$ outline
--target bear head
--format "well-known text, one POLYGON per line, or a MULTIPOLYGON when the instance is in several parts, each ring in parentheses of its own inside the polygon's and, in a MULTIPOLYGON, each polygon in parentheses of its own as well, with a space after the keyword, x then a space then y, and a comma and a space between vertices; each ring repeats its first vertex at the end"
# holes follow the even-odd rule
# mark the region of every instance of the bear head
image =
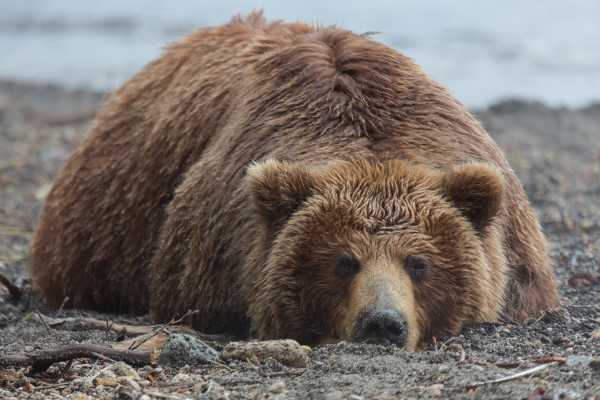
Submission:
POLYGON ((413 350, 432 338, 457 333, 465 323, 496 320, 503 304, 504 268, 502 240, 497 220, 501 209, 505 184, 501 172, 486 163, 465 164, 444 170, 405 161, 333 161, 321 166, 310 166, 269 160, 249 166, 247 181, 255 210, 257 233, 250 241, 252 248, 245 281, 249 315, 254 333, 261 338, 293 338, 308 344, 326 343, 342 340, 393 343, 413 350))

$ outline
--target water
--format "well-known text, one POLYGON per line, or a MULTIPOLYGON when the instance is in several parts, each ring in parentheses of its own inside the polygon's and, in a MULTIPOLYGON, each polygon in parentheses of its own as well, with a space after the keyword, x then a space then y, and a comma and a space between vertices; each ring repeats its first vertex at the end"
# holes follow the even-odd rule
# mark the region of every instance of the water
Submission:
POLYGON ((430 75, 450 88, 457 97, 470 106, 483 106, 501 98, 516 97, 541 100, 554 105, 578 106, 600 99, 600 0, 548 0, 540 1, 508 0, 499 1, 453 0, 428 1, 424 0, 333 0, 307 0, 300 2, 268 0, 259 1, 205 0, 104 0, 95 2, 78 0, 0 0, 0 77, 60 83, 65 85, 112 89, 121 83, 148 61, 158 56, 165 45, 199 26, 222 24, 234 14, 262 7, 267 17, 341 25, 357 32, 378 31, 376 39, 396 48, 416 60, 430 75))

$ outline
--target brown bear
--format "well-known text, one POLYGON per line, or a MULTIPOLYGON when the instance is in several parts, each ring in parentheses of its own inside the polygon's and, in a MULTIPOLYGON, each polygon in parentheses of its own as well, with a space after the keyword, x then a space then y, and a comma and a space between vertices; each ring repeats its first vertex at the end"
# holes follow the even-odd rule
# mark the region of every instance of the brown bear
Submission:
POLYGON ((150 312, 156 321, 167 321, 191 309, 200 310, 189 321, 199 330, 269 338, 293 338, 308 344, 345 340, 370 340, 416 348, 431 337, 457 333, 465 323, 526 318, 558 305, 558 295, 544 237, 522 187, 497 145, 460 103, 405 56, 367 37, 336 28, 265 21, 259 12, 220 27, 200 29, 170 47, 111 96, 98 115, 90 134, 68 161, 50 192, 34 239, 32 269, 34 284, 54 308, 69 298, 67 306, 136 313, 150 312))

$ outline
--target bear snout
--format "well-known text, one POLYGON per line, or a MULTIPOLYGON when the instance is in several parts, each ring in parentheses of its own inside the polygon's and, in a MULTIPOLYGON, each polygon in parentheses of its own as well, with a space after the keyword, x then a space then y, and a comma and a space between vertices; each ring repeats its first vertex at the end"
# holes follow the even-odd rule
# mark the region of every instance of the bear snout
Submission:
POLYGON ((354 335, 354 340, 359 341, 370 342, 382 344, 395 344, 401 346, 405 344, 407 336, 407 324, 406 319, 400 311, 392 308, 369 310, 361 313, 355 324, 354 335))

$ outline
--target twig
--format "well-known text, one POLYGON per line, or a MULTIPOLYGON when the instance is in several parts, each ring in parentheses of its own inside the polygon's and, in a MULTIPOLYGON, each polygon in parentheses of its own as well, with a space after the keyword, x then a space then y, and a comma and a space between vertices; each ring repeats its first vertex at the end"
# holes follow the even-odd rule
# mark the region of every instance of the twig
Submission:
POLYGON ((8 290, 10 295, 13 299, 17 300, 22 296, 22 292, 20 288, 13 284, 7 277, 2 274, 0 274, 0 283, 2 283, 8 290))
POLYGON ((546 364, 554 362, 555 363, 563 365, 566 361, 566 358, 561 356, 554 356, 550 355, 552 356, 546 356, 538 357, 532 360, 537 364, 546 364))
POLYGON ((64 308, 70 299, 69 295, 68 297, 67 295, 63 300, 60 306, 57 311, 57 313, 59 316, 62 312, 64 308))
MULTIPOLYGON (((38 319, 40 319, 42 323, 47 323, 51 328, 74 331, 99 330, 103 331, 106 330, 106 321, 93 318, 53 318, 36 313, 38 319)), ((118 334, 124 332, 126 336, 133 337, 147 334, 152 332, 153 326, 140 326, 114 323, 110 326, 110 330, 118 334)))
POLYGON ((70 368, 71 368, 73 360, 69 360, 65 365, 60 371, 60 376, 63 377, 70 368))
POLYGON ((36 312, 36 314, 41 321, 44 326, 46 330, 49 335, 52 335, 52 332, 50 327, 42 315, 38 312, 36 312))
POLYGON ((557 362, 552 362, 550 363, 544 364, 525 370, 521 371, 517 373, 500 378, 492 380, 477 382, 470 384, 465 387, 468 389, 473 389, 477 387, 493 384, 501 383, 512 380, 517 379, 521 377, 531 375, 543 370, 551 366, 557 365, 557 362))
POLYGON ((63 388, 68 386, 72 384, 70 381, 53 384, 49 384, 43 381, 37 380, 30 378, 32 382, 34 385, 36 391, 43 390, 48 390, 52 389, 63 388))
POLYGON ((103 355, 99 353, 93 353, 94 356, 101 360, 112 363, 116 363, 118 361, 103 355))
POLYGON ((142 366, 149 365, 155 362, 156 355, 152 352, 145 352, 122 350, 91 344, 79 344, 75 345, 69 345, 51 350, 42 350, 35 352, 13 355, 6 355, 0 356, 0 367, 22 367, 31 366, 30 374, 46 371, 53 363, 67 361, 79 358, 85 358, 115 361, 121 361, 134 366, 142 366))
POLYGON ((111 328, 114 323, 114 321, 110 320, 107 318, 106 317, 105 324, 105 332, 104 330, 105 337, 107 341, 110 340, 110 336, 111 328))
POLYGON ((187 313, 181 318, 162 325, 135 325, 123 324, 111 322, 107 329, 106 320, 102 320, 93 318, 55 318, 44 316, 39 313, 32 314, 32 317, 37 318, 42 323, 46 323, 50 328, 71 331, 79 331, 96 330, 106 332, 108 330, 122 337, 134 338, 140 336, 144 336, 139 344, 134 340, 131 345, 136 346, 128 350, 134 350, 151 338, 149 335, 156 336, 156 332, 160 332, 164 331, 168 328, 170 332, 177 332, 190 334, 204 341, 225 343, 231 341, 232 337, 225 335, 204 334, 186 326, 174 326, 186 318, 198 311, 193 311, 187 313))
POLYGON ((144 338, 137 343, 134 341, 131 345, 129 349, 134 350, 136 349, 146 342, 165 330, 167 327, 176 325, 180 323, 190 316, 200 312, 198 310, 188 310, 182 317, 176 320, 172 319, 172 320, 165 324, 161 325, 154 329, 154 332, 150 335, 144 338))

